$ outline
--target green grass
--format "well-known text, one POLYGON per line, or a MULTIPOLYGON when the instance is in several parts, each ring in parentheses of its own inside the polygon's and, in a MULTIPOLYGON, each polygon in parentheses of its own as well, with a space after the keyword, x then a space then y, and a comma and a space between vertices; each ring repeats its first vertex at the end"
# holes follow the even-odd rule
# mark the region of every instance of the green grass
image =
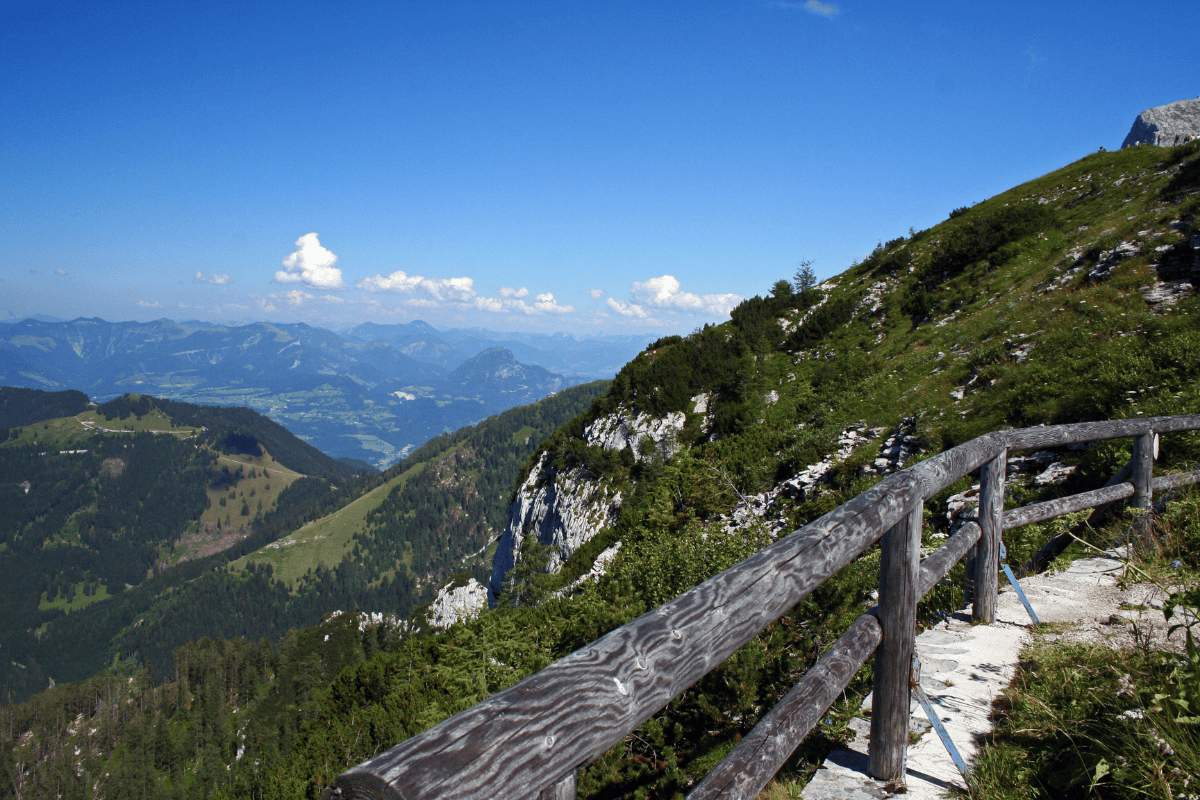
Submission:
MULTIPOLYGON (((331 568, 335 566, 353 549, 354 537, 365 530, 368 515, 385 500, 392 489, 404 485, 409 478, 424 469, 425 464, 418 464, 333 513, 310 523, 275 542, 232 562, 230 569, 242 571, 251 563, 272 565, 274 577, 294 587, 297 580, 309 570, 321 565, 331 568)), ((411 564, 411 551, 407 551, 407 563, 411 564)))
POLYGON ((93 594, 89 596, 84 594, 85 582, 80 582, 74 585, 74 596, 69 601, 66 596, 59 594, 52 600, 47 598, 46 592, 42 592, 39 606, 40 610, 58 609, 69 613, 86 607, 94 603, 110 598, 107 587, 104 583, 98 582, 93 594))
POLYGON ((3 443, 0 447, 15 447, 34 445, 55 449, 82 449, 93 436, 107 432, 118 433, 150 432, 175 435, 185 439, 199 432, 194 428, 177 426, 167 416, 156 410, 138 419, 132 415, 124 420, 115 419, 109 420, 93 411, 86 411, 75 416, 50 419, 14 429, 16 434, 3 443))
MULTIPOLYGON (((973 772, 979 790, 972 796, 1002 800, 1022 798, 1180 798, 1200 788, 1200 724, 1179 721, 1184 717, 1169 705, 1181 692, 1178 656, 1146 650, 1114 650, 1101 645, 1064 644, 1039 640, 1023 651, 1017 675, 996 706, 997 725, 977 759, 973 772)), ((1194 694, 1198 677, 1193 663, 1189 676, 1194 694)))
MULTIPOLYGON (((1168 800, 1200 794, 1200 655, 1190 640, 1182 653, 1174 651, 1185 632, 1175 632, 1175 649, 1158 649, 1149 636, 1135 636, 1136 646, 1118 649, 1105 646, 1052 642, 1043 627, 1022 654, 1017 674, 995 707, 996 726, 975 761, 976 797, 1007 798, 1162 798, 1168 800)), ((1200 490, 1186 489, 1157 520, 1152 548, 1142 547, 1131 571, 1137 581, 1152 580, 1167 589, 1186 587, 1174 599, 1181 605, 1195 609, 1200 600, 1200 490)), ((1186 620, 1175 612, 1163 622, 1174 625, 1186 620)), ((1102 538, 1110 538, 1121 526, 1107 528, 1102 538)), ((1200 625, 1192 624, 1191 633, 1200 636, 1200 625)))

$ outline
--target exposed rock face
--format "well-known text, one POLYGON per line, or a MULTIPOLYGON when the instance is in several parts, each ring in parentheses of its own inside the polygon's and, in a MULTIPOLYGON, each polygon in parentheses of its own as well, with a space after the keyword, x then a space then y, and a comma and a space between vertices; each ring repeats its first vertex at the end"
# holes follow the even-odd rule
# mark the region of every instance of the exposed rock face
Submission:
POLYGON ((655 451, 642 444, 648 439, 664 460, 670 458, 678 450, 677 435, 684 427, 686 416, 683 412, 675 412, 658 419, 646 413, 634 414, 626 409, 620 409, 615 413, 598 418, 585 428, 584 435, 588 445, 602 447, 607 450, 619 451, 627 447, 631 449, 635 458, 642 462, 653 456, 655 451))
POLYGON ((622 495, 604 483, 593 479, 581 468, 558 472, 549 453, 543 453, 521 486, 510 509, 509 521, 500 539, 493 563, 490 589, 495 596, 499 594, 506 574, 515 562, 525 538, 529 536, 552 549, 549 566, 550 572, 556 572, 571 553, 601 530, 614 524, 622 495))
POLYGON ((1195 138, 1200 136, 1200 98, 1179 101, 1143 111, 1137 118, 1123 143, 1122 147, 1144 144, 1171 146, 1183 143, 1187 137, 1195 138))
MULTIPOLYGON (((549 571, 556 572, 571 554, 601 530, 615 523, 621 500, 621 493, 603 481, 597 481, 580 468, 559 473, 547 452, 543 454, 519 490, 510 511, 509 521, 494 557, 490 587, 494 595, 499 595, 506 574, 516 562, 523 541, 528 536, 551 548, 549 571)), ((629 448, 637 461, 646 461, 657 456, 667 460, 679 450, 677 437, 687 421, 685 412, 675 412, 660 418, 620 407, 616 412, 600 417, 585 427, 584 437, 587 444, 614 451, 629 448)), ((707 408, 707 395, 694 398, 697 407, 707 408)))
POLYGON ((445 629, 462 620, 475 618, 487 606, 488 594, 486 589, 472 577, 467 585, 450 588, 452 584, 443 587, 430 605, 426 614, 429 625, 434 628, 445 629))

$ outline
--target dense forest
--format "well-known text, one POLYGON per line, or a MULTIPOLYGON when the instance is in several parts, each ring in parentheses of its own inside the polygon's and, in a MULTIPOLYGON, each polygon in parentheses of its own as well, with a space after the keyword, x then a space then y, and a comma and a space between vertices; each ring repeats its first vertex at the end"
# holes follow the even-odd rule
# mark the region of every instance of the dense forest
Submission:
POLYGON ((477 553, 506 523, 506 501, 522 461, 548 434, 586 407, 607 384, 603 382, 573 387, 534 405, 517 408, 429 442, 385 474, 344 480, 344 468, 322 454, 304 461, 309 447, 295 439, 289 448, 274 437, 276 424, 245 409, 200 408, 132 394, 99 406, 100 415, 115 425, 169 411, 172 424, 206 427, 198 436, 94 433, 70 440, 71 453, 47 452, 12 440, 0 449, 0 566, 16 578, 0 586, 7 613, 0 623, 0 647, 11 656, 0 667, 0 697, 6 702, 21 699, 55 681, 79 681, 115 663, 147 665, 155 681, 171 675, 175 648, 206 636, 278 640, 291 628, 313 624, 332 609, 384 611, 404 616, 431 597, 443 578, 467 568, 484 575, 486 559, 477 553), (302 460, 277 462, 320 470, 324 477, 302 477, 274 493, 274 506, 248 512, 232 541, 219 553, 183 562, 170 562, 171 542, 194 528, 214 489, 237 489, 246 471, 217 458, 225 453, 247 459, 273 446, 302 460), (361 535, 349 557, 336 565, 315 564, 294 587, 277 580, 268 563, 233 572, 224 567, 409 471, 415 475, 393 488, 370 531, 361 535), (403 564, 404 553, 416 554, 416 568, 403 564))
MULTIPOLYGON (((304 478, 259 497, 253 512, 244 498, 240 515, 234 508, 216 528, 227 527, 230 544, 217 562, 241 555, 285 533, 306 507, 313 513, 325 510, 333 480, 345 481, 351 470, 297 440, 273 422, 245 409, 200 409, 131 394, 95 408, 79 391, 45 392, 2 387, 0 397, 8 421, 22 423, 4 429, 0 449, 0 568, 9 578, 0 584, 0 597, 6 610, 0 622, 0 697, 8 702, 44 688, 51 680, 77 680, 97 672, 122 656, 113 639, 162 592, 195 579, 201 564, 180 558, 175 545, 197 531, 216 490, 234 492, 248 474, 244 466, 230 467, 228 455, 265 454, 261 442, 269 442, 283 453, 274 463, 306 468, 323 477, 304 478), (186 417, 185 427, 165 413, 167 408, 186 417)), ((154 654, 163 669, 169 665, 173 646, 197 637, 173 638, 171 648, 154 654)))

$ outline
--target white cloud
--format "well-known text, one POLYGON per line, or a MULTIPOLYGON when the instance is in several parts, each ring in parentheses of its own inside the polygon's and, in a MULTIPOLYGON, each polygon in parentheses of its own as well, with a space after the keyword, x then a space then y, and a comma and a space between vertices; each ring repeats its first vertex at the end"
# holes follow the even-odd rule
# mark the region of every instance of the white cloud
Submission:
POLYGON ((499 296, 502 298, 525 298, 530 296, 530 293, 527 288, 523 287, 519 289, 514 289, 510 287, 501 287, 498 292, 499 296))
POLYGON ((547 313, 562 314, 574 312, 574 307, 570 305, 559 305, 555 299, 553 293, 546 293, 538 294, 535 299, 534 308, 542 312, 547 313))
POLYGON ((139 300, 134 303, 136 305, 143 308, 155 308, 160 307, 160 304, 157 300, 152 302, 139 300))
POLYGON ((438 278, 429 278, 417 275, 408 275, 404 270, 398 270, 386 276, 380 274, 360 280, 355 284, 357 288, 371 292, 384 292, 402 294, 422 293, 431 299, 440 302, 470 302, 477 294, 473 287, 473 279, 468 277, 438 278))
POLYGON ((473 300, 474 307, 479 310, 492 313, 502 313, 505 309, 504 303, 500 299, 487 297, 478 297, 473 300))
POLYGON ((645 310, 641 306, 634 303, 628 303, 609 297, 606 302, 611 309, 620 315, 633 318, 645 319, 648 315, 645 310))
POLYGON ((334 266, 338 260, 337 256, 319 243, 318 234, 314 232, 300 237, 295 243, 297 249, 281 261, 284 270, 276 271, 274 278, 276 282, 285 284, 300 283, 311 288, 326 290, 339 290, 345 288, 342 271, 334 266))
POLYGON ((831 3, 821 2, 821 0, 806 0, 803 7, 809 12, 827 17, 831 17, 837 14, 840 10, 837 5, 831 3))
POLYGON ((404 302, 404 305, 419 308, 436 308, 440 305, 436 301, 424 298, 412 298, 404 302))
POLYGON ((290 304, 297 306, 301 305, 306 299, 311 299, 314 295, 296 289, 283 293, 283 299, 290 304))
POLYGON ((587 294, 593 299, 598 299, 604 296, 605 292, 601 289, 594 288, 587 290, 587 294))
POLYGON ((321 295, 317 298, 324 302, 333 304, 337 304, 345 302, 344 298, 334 295, 321 295))
POLYGON ((62 276, 67 276, 68 274, 64 269, 60 268, 57 268, 54 270, 55 274, 62 276))
MULTIPOLYGON (((717 294, 699 295, 689 292, 681 291, 681 283, 672 275, 663 275, 646 281, 633 283, 630 292, 630 299, 645 306, 694 313, 704 313, 726 315, 745 298, 735 294, 717 294)), ((609 306, 615 308, 610 297, 609 306)))
POLYGON ((804 10, 811 13, 827 17, 832 17, 840 13, 840 9, 835 3, 822 2, 819 0, 806 0, 803 2, 788 2, 785 0, 778 0, 771 5, 782 8, 804 10))
POLYGON ((230 276, 227 274, 222 274, 214 273, 207 276, 201 271, 197 271, 194 276, 193 283, 206 283, 214 285, 224 285, 230 283, 230 276))

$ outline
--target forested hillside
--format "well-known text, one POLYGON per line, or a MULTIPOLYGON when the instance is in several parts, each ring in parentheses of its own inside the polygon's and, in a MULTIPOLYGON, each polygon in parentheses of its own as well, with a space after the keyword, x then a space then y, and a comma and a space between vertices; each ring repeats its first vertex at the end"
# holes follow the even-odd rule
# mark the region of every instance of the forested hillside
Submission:
POLYGON ((77 391, 50 393, 4 387, 0 392, 7 419, 20 424, 0 429, 0 569, 9 578, 0 583, 0 597, 6 612, 0 620, 0 696, 9 701, 45 687, 50 680, 80 680, 112 663, 111 638, 130 621, 130 598, 166 588, 193 577, 193 564, 215 554, 240 555, 238 548, 267 535, 308 499, 302 485, 317 484, 328 494, 325 477, 304 478, 296 468, 345 480, 352 470, 296 439, 274 423, 247 409, 211 409, 129 395, 95 408, 77 391))
MULTIPOLYGON (((863 491, 891 469, 994 428, 1195 412, 1200 408, 1200 305, 1191 286, 1200 273, 1192 243, 1194 216, 1200 208, 1200 144, 1096 154, 969 208, 957 209, 939 226, 879 245, 869 258, 819 285, 805 268, 737 307, 728 323, 654 343, 622 370, 604 395, 530 454, 516 478, 521 491, 550 502, 554 489, 604 487, 589 535, 555 576, 540 571, 562 518, 550 513, 511 533, 519 547, 497 607, 439 633, 412 630, 384 616, 337 614, 272 646, 213 641, 179 651, 174 678, 151 689, 148 678, 59 688, 4 711, 0 767, 21 796, 215 796, 316 797, 338 773, 496 692, 680 593, 863 491), (604 550, 616 553, 603 575, 567 588, 604 550)), ((878 567, 877 550, 856 561, 578 775, 580 797, 679 797, 727 751, 869 603, 878 567)), ((436 544, 452 529, 477 544, 490 534, 434 495, 452 484, 484 497, 485 484, 454 477, 473 464, 465 441, 403 484, 387 491, 359 544, 397 541, 402 520, 427 514, 443 521, 429 539, 436 544)), ((1098 486, 1129 458, 1127 442, 1114 441, 1049 454, 1061 479, 1013 478, 1011 506, 1098 486)), ((869 666, 787 766, 802 776, 845 731, 843 719, 869 681, 869 666)), ((1193 466, 1200 458, 1200 436, 1164 435, 1157 473, 1193 466)), ((1032 525, 1005 535, 1011 562, 1021 564, 1044 542, 1046 528, 1032 525)), ((949 496, 971 490, 967 477, 929 503, 924 536, 945 535, 949 496)), ((962 602, 961 581, 956 574, 920 607, 925 621, 962 602)), ((1180 552, 1180 581, 1200 575, 1200 552, 1180 552)), ((269 580, 259 566, 246 568, 246 581, 269 580)), ((394 546, 387 558, 403 560, 407 548, 394 546)), ((460 552, 448 547, 440 558, 449 564, 460 552)), ((1105 545, 1112 531, 1089 534, 1105 545)))

